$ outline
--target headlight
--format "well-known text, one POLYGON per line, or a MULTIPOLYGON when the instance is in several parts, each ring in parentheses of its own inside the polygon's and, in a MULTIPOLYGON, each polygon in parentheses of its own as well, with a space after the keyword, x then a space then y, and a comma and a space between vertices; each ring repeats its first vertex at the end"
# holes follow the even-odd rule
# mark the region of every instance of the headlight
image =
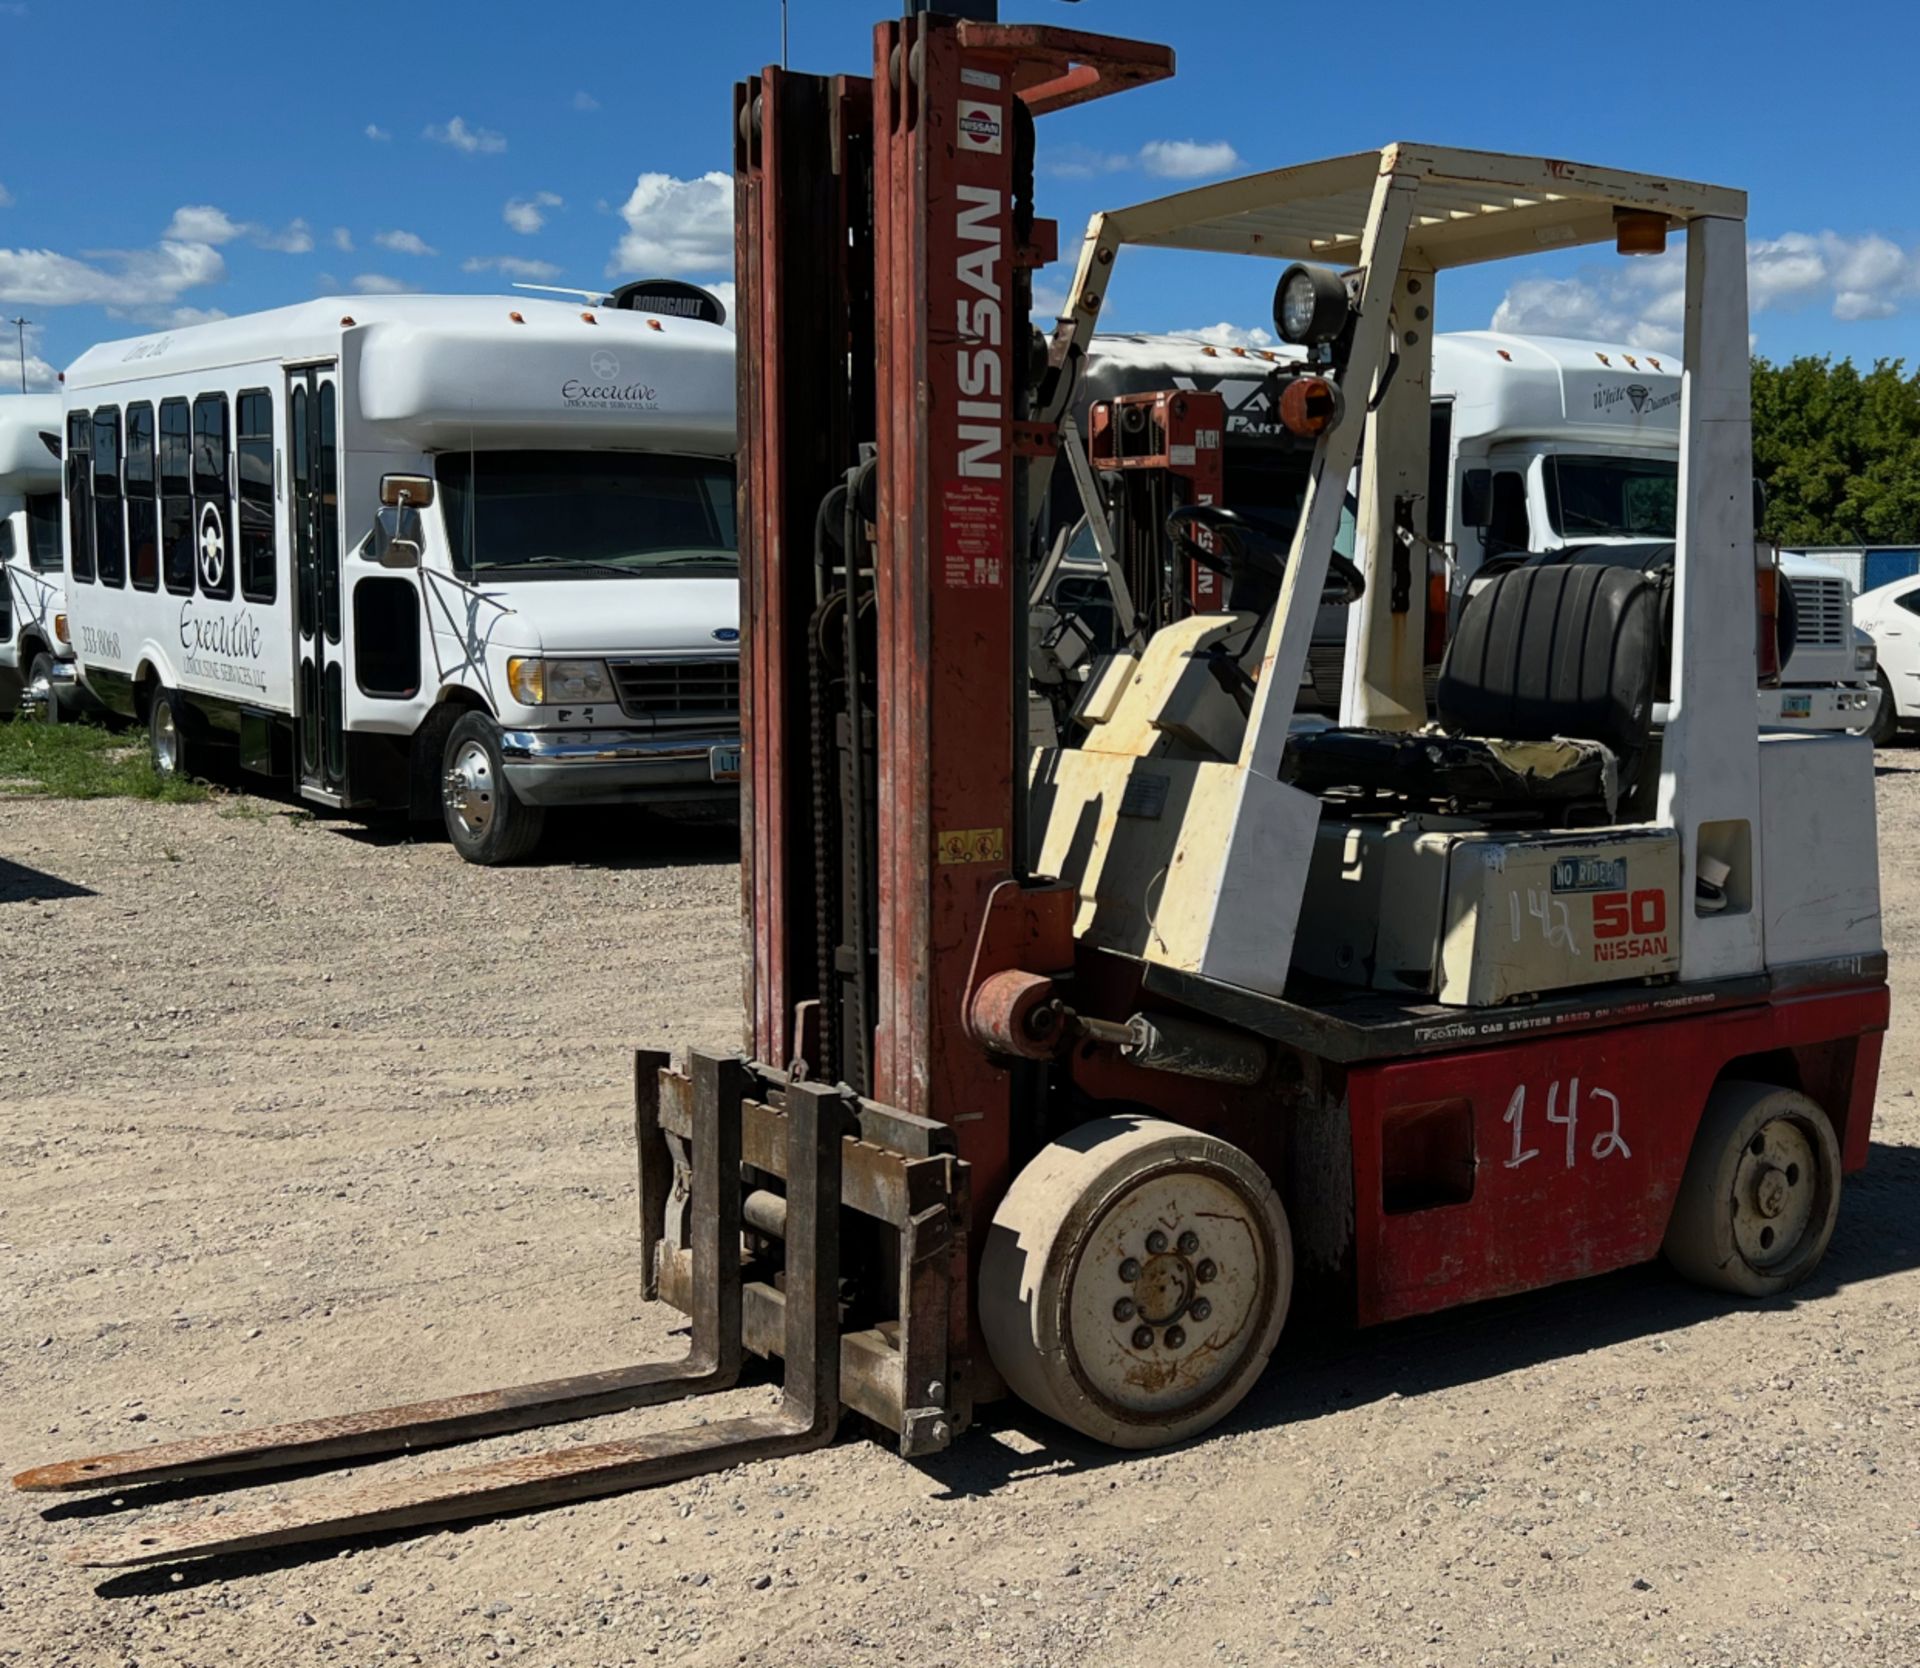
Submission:
POLYGON ((1856 643, 1854 651, 1854 664, 1856 671, 1873 673, 1877 667, 1877 648, 1872 642, 1856 643))
POLYGON ((516 700, 525 705, 583 705, 616 700, 616 694, 605 663, 597 660, 564 660, 514 656, 507 663, 508 684, 516 700))
POLYGON ((1275 291, 1274 316, 1276 327, 1284 340, 1297 345, 1317 345, 1333 341, 1345 328, 1352 308, 1345 280, 1331 269, 1295 263, 1284 272, 1275 291))

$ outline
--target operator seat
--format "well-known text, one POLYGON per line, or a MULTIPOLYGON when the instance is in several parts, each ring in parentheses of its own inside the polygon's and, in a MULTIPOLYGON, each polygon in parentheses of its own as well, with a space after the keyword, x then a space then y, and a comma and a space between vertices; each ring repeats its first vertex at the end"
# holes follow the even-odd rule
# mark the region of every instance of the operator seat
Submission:
POLYGON ((1546 811, 1563 818, 1576 807, 1600 807, 1611 817, 1649 755, 1661 623, 1658 587, 1646 572, 1621 565, 1518 566, 1502 573, 1467 601, 1442 666, 1436 696, 1437 723, 1415 733, 1334 728, 1290 737, 1282 777, 1315 794, 1358 792, 1393 795, 1414 804, 1546 811))

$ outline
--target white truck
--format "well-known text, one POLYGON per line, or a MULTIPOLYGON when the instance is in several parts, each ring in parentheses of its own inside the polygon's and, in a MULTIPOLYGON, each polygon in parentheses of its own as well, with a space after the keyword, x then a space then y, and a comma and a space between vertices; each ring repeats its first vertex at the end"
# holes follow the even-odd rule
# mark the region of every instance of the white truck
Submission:
POLYGON ((54 395, 0 396, 0 707, 33 711, 55 722, 72 706, 73 652, 68 642, 60 522, 60 455, 61 401, 54 395))
MULTIPOLYGON (((1434 338, 1430 392, 1429 479, 1422 533, 1430 550, 1445 552, 1454 612, 1486 563, 1600 547, 1645 547, 1653 559, 1674 541, 1681 414, 1679 360, 1604 343, 1473 330, 1434 338)), ((1081 404, 1154 388, 1178 387, 1218 392, 1226 404, 1225 495, 1238 509, 1289 527, 1296 517, 1309 457, 1279 422, 1268 388, 1275 370, 1300 362, 1296 349, 1231 347, 1180 336, 1101 335, 1089 357, 1081 404)), ((1879 705, 1872 642, 1851 626, 1845 576, 1802 557, 1782 555, 1780 567, 1791 588, 1797 635, 1778 687, 1760 690, 1761 722, 1770 728, 1864 730, 1879 705)), ((1346 608, 1323 606, 1308 658, 1309 707, 1338 712, 1346 651, 1346 608)), ((1347 514, 1338 549, 1351 555, 1352 517, 1347 514)), ((1069 487, 1055 480, 1056 524, 1069 487)))
POLYGON ((733 337, 714 317, 684 317, 520 298, 409 295, 325 300, 94 347, 65 374, 66 541, 72 630, 84 682, 108 708, 145 722, 158 770, 193 770, 214 746, 328 808, 439 815, 461 857, 481 864, 511 861, 534 848, 547 806, 732 798, 740 771, 733 337))

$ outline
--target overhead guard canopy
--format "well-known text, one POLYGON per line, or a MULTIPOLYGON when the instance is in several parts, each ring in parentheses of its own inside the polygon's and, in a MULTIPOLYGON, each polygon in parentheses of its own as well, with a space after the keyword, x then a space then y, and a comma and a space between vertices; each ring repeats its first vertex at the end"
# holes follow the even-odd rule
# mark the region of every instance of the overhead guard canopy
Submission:
POLYGON ((1384 173, 1419 182, 1420 190, 1406 245, 1408 259, 1437 270, 1613 240, 1615 208, 1661 214, 1676 228, 1697 217, 1745 218, 1746 194, 1738 190, 1618 171, 1554 159, 1403 143, 1220 182, 1107 212, 1102 235, 1123 244, 1254 255, 1340 266, 1357 265, 1375 183, 1384 173))

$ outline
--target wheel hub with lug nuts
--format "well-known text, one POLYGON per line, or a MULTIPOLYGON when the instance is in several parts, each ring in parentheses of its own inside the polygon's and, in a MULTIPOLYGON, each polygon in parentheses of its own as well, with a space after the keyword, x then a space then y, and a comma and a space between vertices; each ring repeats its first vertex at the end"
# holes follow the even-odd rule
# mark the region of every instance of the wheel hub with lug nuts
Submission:
POLYGON ((494 816, 494 786, 491 760, 483 746, 468 740, 461 746, 447 769, 444 787, 445 804, 465 833, 477 839, 485 834, 494 816))
POLYGON ((1734 1236, 1740 1253, 1753 1268, 1764 1269, 1793 1257, 1811 1222, 1816 1204, 1817 1161, 1812 1145, 1803 1131, 1788 1119, 1775 1119, 1753 1136, 1741 1156, 1733 1190, 1734 1236))
POLYGON ((1143 1179, 1113 1202, 1092 1235, 1073 1279, 1069 1298, 1077 1371, 1096 1395, 1135 1414, 1176 1408, 1204 1399, 1235 1370, 1259 1323, 1272 1274, 1264 1241, 1246 1201, 1225 1177, 1189 1168, 1143 1179))
POLYGON ((171 705, 163 704, 153 717, 152 732, 155 763, 162 774, 172 773, 178 767, 178 733, 171 705))

